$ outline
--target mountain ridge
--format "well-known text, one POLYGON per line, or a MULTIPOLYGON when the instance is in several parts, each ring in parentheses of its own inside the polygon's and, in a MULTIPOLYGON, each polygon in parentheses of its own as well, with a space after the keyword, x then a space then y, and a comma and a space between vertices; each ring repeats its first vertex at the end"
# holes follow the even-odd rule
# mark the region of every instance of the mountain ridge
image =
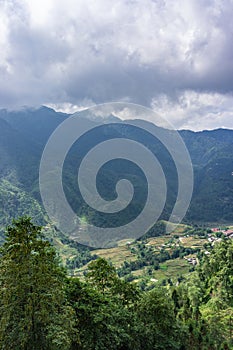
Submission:
MULTIPOLYGON (((41 154, 49 137, 56 127, 71 115, 65 113, 57 112, 51 108, 43 106, 36 109, 25 108, 19 111, 8 111, 4 109, 0 109, 0 198, 8 199, 4 186, 4 181, 18 188, 19 192, 26 193, 31 200, 27 204, 23 202, 15 207, 15 218, 24 211, 30 214, 30 203, 37 202, 46 218, 40 197, 38 179, 38 172, 41 154)), ((185 218, 186 222, 229 222, 233 222, 233 130, 227 129, 197 131, 183 130, 178 131, 190 153, 194 170, 194 192, 190 207, 185 218)), ((93 223, 104 220, 80 202, 79 193, 75 188, 76 184, 74 167, 77 158, 75 146, 67 163, 67 170, 64 174, 68 180, 65 186, 66 192, 70 197, 70 201, 79 215, 85 217, 93 223)), ((162 218, 166 219, 175 199, 176 190, 174 189, 175 181, 169 172, 173 171, 173 167, 165 150, 149 138, 143 139, 161 160, 168 174, 168 183, 170 180, 170 195, 162 218)), ((119 121, 121 128, 117 130, 107 126, 103 134, 90 138, 87 143, 89 148, 97 140, 101 141, 115 136, 117 137, 130 136, 127 127, 127 120, 119 121)), ((100 186, 100 190, 108 197, 112 188, 111 179, 115 177, 115 182, 124 171, 128 174, 130 169, 121 166, 115 167, 112 164, 100 186)), ((0 227, 11 221, 14 210, 14 204, 6 221, 2 219, 7 213, 0 207, 0 227)), ((137 188, 143 188, 140 176, 136 171, 134 178, 137 188)), ((92 124, 97 126, 101 120, 90 118, 92 124)), ((139 139, 144 137, 135 129, 135 136, 139 139)), ((138 126, 143 125, 144 121, 136 119, 138 126)), ((80 116, 88 118, 87 113, 80 113, 80 116)), ((113 217, 117 224, 119 218, 113 217)), ((134 208, 127 215, 133 214, 134 208)), ((111 115, 110 122, 115 121, 111 115)))

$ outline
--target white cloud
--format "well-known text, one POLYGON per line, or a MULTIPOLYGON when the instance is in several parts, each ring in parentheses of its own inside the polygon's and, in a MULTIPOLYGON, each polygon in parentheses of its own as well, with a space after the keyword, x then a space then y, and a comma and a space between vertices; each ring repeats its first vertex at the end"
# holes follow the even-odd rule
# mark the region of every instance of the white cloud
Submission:
MULTIPOLYGON (((180 126, 196 127, 196 122, 192 122, 193 118, 204 110, 196 106, 196 111, 193 102, 206 104, 200 101, 201 96, 214 96, 213 105, 217 96, 226 96, 228 103, 226 114, 222 111, 219 117, 223 124, 231 125, 228 111, 233 102, 231 95, 233 88, 233 49, 232 45, 233 27, 231 16, 233 5, 233 1, 205 0, 176 0, 116 0, 112 2, 105 0, 48 0, 44 1, 32 0, 10 0, 0 2, 0 102, 1 106, 44 104, 52 105, 69 110, 86 106, 88 100, 92 104, 111 101, 129 101, 149 106, 165 98, 164 106, 174 105, 180 117, 174 115, 171 107, 169 112, 180 126), (182 98, 193 105, 193 113, 188 113, 182 103, 182 98)), ((208 116, 207 109, 213 110, 209 104, 206 108, 206 120, 213 126, 217 116, 211 111, 212 119, 208 116)))
POLYGON ((54 103, 48 104, 46 105, 49 107, 50 107, 58 112, 61 112, 69 114, 73 114, 79 111, 85 110, 86 109, 92 106, 95 106, 95 102, 94 104, 93 101, 86 99, 85 101, 85 98, 82 102, 82 104, 72 104, 68 102, 58 103, 52 104, 54 103))
POLYGON ((198 130, 218 128, 233 128, 233 96, 229 94, 209 93, 200 93, 193 91, 186 91, 178 96, 176 100, 172 99, 165 95, 158 96, 152 103, 152 109, 162 117, 167 118, 177 129, 190 129, 198 131, 198 130))

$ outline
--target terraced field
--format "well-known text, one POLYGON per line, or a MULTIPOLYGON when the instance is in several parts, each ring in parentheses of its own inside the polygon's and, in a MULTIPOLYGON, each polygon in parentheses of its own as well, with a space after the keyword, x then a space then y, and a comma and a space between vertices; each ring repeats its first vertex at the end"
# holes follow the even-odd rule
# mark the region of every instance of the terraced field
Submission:
MULTIPOLYGON (((137 241, 124 240, 118 242, 118 246, 113 248, 93 250, 91 254, 95 254, 108 260, 118 269, 121 269, 133 262, 137 263, 137 262, 142 261, 143 257, 149 252, 151 257, 160 255, 158 254, 168 254, 168 259, 159 263, 158 267, 154 268, 150 261, 146 265, 136 269, 134 269, 128 274, 123 275, 127 278, 131 278, 135 282, 139 282, 143 281, 148 285, 156 283, 162 283, 166 280, 170 279, 175 284, 179 279, 184 277, 193 270, 192 258, 198 262, 196 258, 196 253, 192 254, 184 253, 175 258, 172 258, 173 251, 179 249, 186 252, 188 248, 195 250, 199 249, 203 249, 204 244, 208 243, 207 237, 201 237, 194 232, 192 227, 185 225, 177 225, 174 231, 170 234, 144 239, 137 241)), ((82 277, 84 272, 87 270, 88 264, 79 269, 75 269, 75 274, 82 277)))

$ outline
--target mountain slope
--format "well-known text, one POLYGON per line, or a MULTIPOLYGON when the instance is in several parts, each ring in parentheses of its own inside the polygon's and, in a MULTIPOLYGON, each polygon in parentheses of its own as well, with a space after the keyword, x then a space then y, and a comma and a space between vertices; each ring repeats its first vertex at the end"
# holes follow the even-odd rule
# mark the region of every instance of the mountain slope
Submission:
MULTIPOLYGON (((46 142, 51 134, 69 115, 56 112, 48 107, 42 107, 37 109, 25 108, 20 111, 14 111, 0 110, 0 227, 5 226, 13 218, 27 212, 41 224, 48 220, 44 212, 39 192, 38 177, 40 159, 46 142)), ((164 146, 153 138, 143 133, 137 128, 128 128, 127 121, 119 123, 117 127, 113 124, 102 129, 98 128, 89 133, 72 147, 65 161, 63 178, 64 182, 64 190, 71 206, 79 215, 94 224, 103 226, 123 224, 134 217, 141 209, 145 200, 146 185, 144 175, 137 167, 124 161, 109 162, 104 168, 105 172, 99 173, 98 188, 102 196, 106 199, 112 200, 116 194, 114 187, 118 180, 125 177, 132 182, 137 191, 133 205, 129 206, 121 215, 103 215, 94 211, 84 203, 77 187, 77 168, 86 152, 99 142, 114 138, 128 137, 146 145, 156 156, 160 162, 166 176, 168 191, 168 196, 162 218, 167 219, 175 202, 177 191, 177 176, 174 162, 164 146)), ((189 150, 194 170, 194 192, 190 208, 184 220, 195 222, 213 222, 222 221, 233 222, 233 130, 219 129, 211 131, 195 132, 184 130, 179 132, 189 150)), ((100 118, 83 112, 82 117, 89 118, 92 126, 99 126, 100 118)), ((135 121, 135 125, 143 125, 144 121, 135 121)), ((118 121, 115 117, 110 116, 109 121, 118 121)))

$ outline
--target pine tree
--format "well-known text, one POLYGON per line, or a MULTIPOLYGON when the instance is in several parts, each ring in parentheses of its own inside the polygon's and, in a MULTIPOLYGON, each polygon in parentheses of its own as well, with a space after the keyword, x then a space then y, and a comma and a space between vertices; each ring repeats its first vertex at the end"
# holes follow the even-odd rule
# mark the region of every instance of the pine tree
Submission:
POLYGON ((69 349, 71 340, 71 331, 74 321, 72 310, 66 305, 65 300, 64 288, 65 272, 60 265, 58 258, 54 249, 49 242, 45 240, 41 232, 41 227, 36 226, 31 222, 30 218, 25 217, 14 221, 12 225, 7 228, 5 242, 1 249, 0 264, 0 348, 10 350, 34 350, 69 349))

